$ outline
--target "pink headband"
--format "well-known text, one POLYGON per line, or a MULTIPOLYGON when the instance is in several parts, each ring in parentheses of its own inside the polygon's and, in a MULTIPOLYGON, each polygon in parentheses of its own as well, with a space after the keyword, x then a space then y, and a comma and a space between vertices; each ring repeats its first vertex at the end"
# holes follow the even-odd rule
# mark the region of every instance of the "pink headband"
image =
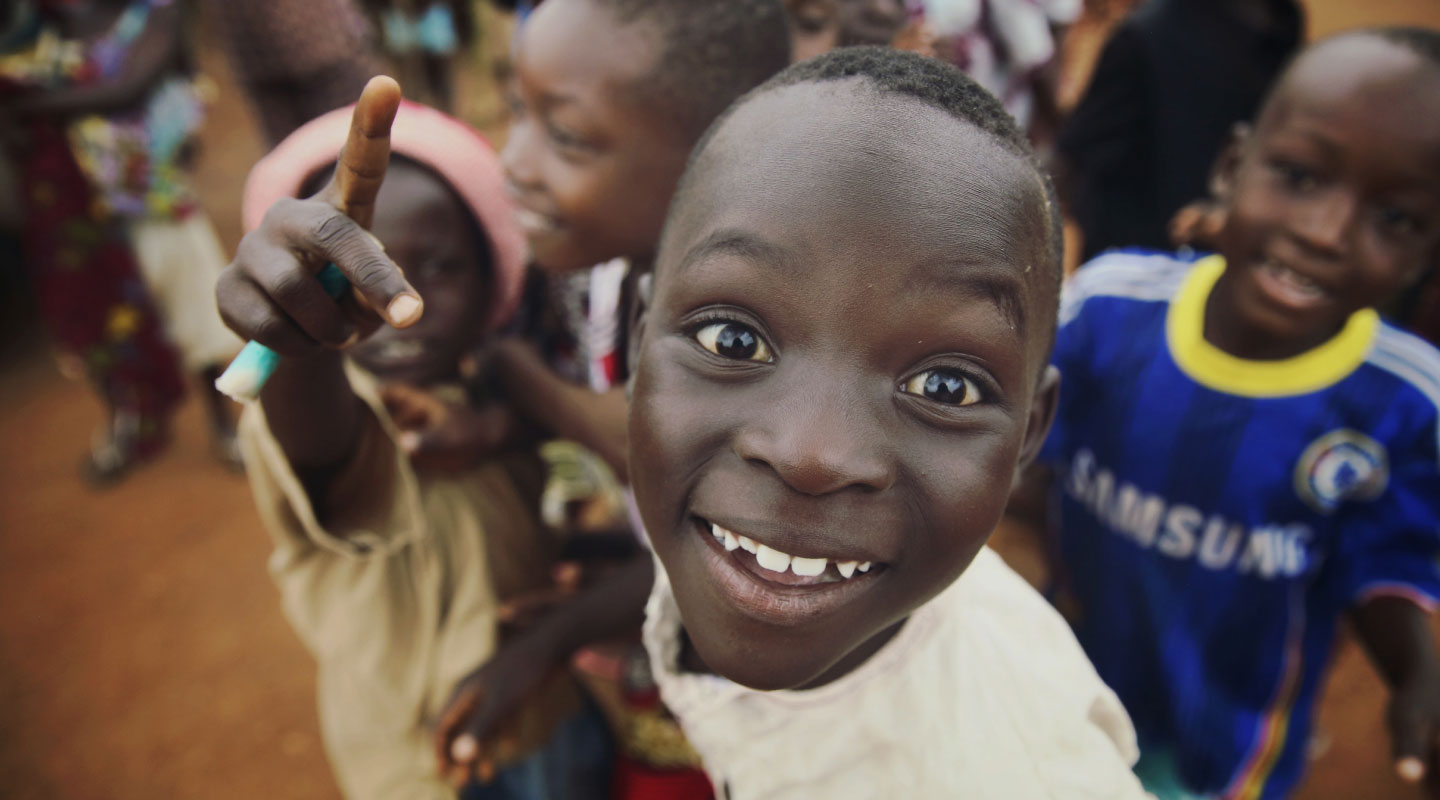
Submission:
MULTIPOLYGON (((435 109, 405 100, 400 107, 391 130, 392 153, 404 155, 434 170, 452 187, 484 229, 493 249, 495 297, 487 330, 497 329, 508 321, 519 302, 524 278, 525 242, 504 187, 503 172, 492 146, 475 129, 435 109)), ((241 213, 246 231, 255 229, 271 205, 282 198, 297 196, 304 181, 315 172, 334 163, 348 133, 353 105, 323 114, 298 128, 253 167, 246 182, 241 213)))

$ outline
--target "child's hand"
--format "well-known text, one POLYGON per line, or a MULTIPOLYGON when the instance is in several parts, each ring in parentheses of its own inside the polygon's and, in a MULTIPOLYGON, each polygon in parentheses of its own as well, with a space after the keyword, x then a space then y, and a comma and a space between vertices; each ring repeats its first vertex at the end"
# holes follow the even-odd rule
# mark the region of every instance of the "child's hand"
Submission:
POLYGON ((417 322, 423 310, 420 296, 365 228, 372 221, 375 199, 388 165, 390 128, 401 100, 398 84, 383 75, 368 82, 355 109, 350 130, 332 180, 311 199, 278 201, 266 214, 260 226, 241 240, 235 260, 223 273, 217 287, 218 308, 227 325, 244 338, 256 340, 283 355, 310 355, 324 346, 339 347, 351 344, 382 321, 401 328, 417 322), (314 276, 327 260, 335 264, 353 285, 352 295, 337 303, 329 297, 314 276))
POLYGON ((492 659, 462 680, 442 715, 435 734, 437 769, 444 778, 458 788, 475 781, 487 783, 493 778, 497 762, 515 756, 516 739, 506 723, 532 692, 542 687, 548 677, 558 666, 557 659, 542 638, 525 637, 500 648, 492 659))
POLYGON ((480 408, 446 402, 428 391, 406 384, 389 384, 381 388, 380 396, 395 423, 402 431, 398 442, 418 470, 453 474, 471 469, 484 458, 497 452, 504 444, 508 434, 508 410, 496 403, 480 408))
POLYGON ((1387 722, 1391 732, 1395 756, 1395 768, 1400 777, 1407 782, 1417 784, 1424 780, 1428 796, 1440 798, 1440 748, 1436 748, 1440 735, 1440 676, 1427 676, 1408 686, 1398 686, 1392 694, 1387 715, 1387 722))
POLYGON ((584 569, 580 563, 575 561, 561 561, 551 568, 552 584, 541 589, 521 594, 501 604, 498 610, 498 619, 502 632, 502 639, 506 634, 518 633, 534 626, 550 612, 576 595, 581 587, 584 569))

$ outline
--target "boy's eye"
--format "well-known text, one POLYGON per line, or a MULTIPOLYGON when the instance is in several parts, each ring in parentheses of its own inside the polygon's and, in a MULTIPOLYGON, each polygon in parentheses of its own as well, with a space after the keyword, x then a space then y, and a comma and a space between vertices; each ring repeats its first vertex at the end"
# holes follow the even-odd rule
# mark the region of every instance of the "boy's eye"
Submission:
POLYGON ((462 263, 455 259, 426 259, 420 263, 414 271, 414 277, 418 279, 432 278, 460 272, 462 267, 462 263))
POLYGON ((547 132, 553 142, 562 149, 579 152, 589 151, 590 147, 583 138, 552 124, 547 126, 547 132))
POLYGON ((769 347, 757 333, 745 325, 734 322, 718 322, 705 325, 694 334, 697 341, 707 350, 724 358, 768 363, 774 360, 769 347))
POLYGON ((1306 191, 1317 187, 1317 178, 1309 169, 1292 163, 1284 162, 1273 162, 1272 167, 1280 177, 1282 181, 1288 188, 1299 191, 1306 191))
POLYGON ((1419 219, 1413 214, 1397 208, 1383 208, 1378 211, 1380 224, 1389 232, 1399 234, 1409 234, 1418 231, 1420 224, 1419 219))
POLYGON ((901 390, 909 394, 921 396, 938 403, 950 405, 965 406, 977 403, 981 400, 981 391, 974 381, 956 372, 936 369, 919 373, 904 382, 901 386, 901 390))

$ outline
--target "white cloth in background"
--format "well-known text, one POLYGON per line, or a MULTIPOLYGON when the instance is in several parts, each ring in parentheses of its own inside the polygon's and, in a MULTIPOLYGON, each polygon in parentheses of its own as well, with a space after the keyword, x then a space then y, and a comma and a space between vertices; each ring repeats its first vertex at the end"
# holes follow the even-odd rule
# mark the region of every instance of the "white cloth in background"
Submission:
POLYGON ((167 337, 180 353, 187 371, 196 372, 208 366, 226 364, 243 344, 222 322, 216 305, 215 288, 219 275, 228 262, 209 217, 197 210, 178 220, 156 219, 134 219, 127 222, 129 235, 139 268, 159 312, 167 337))
POLYGON ((1083 0, 911 0, 918 3, 927 25, 936 36, 950 40, 957 65, 986 89, 998 97, 1024 130, 1028 126, 1034 105, 1034 76, 1057 56, 1057 44, 1051 27, 1072 24, 1083 12, 1083 0))

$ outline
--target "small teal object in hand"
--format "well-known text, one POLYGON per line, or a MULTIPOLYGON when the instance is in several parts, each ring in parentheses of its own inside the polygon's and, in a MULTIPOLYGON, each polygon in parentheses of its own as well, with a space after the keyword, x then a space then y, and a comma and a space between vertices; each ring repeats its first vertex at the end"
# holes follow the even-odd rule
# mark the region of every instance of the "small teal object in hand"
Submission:
MULTIPOLYGON (((216 389, 240 403, 256 400, 265 384, 274 372, 281 357, 267 346, 250 340, 215 382, 216 389)), ((317 273, 316 278, 329 296, 338 300, 350 286, 348 279, 333 263, 328 263, 317 273)))

